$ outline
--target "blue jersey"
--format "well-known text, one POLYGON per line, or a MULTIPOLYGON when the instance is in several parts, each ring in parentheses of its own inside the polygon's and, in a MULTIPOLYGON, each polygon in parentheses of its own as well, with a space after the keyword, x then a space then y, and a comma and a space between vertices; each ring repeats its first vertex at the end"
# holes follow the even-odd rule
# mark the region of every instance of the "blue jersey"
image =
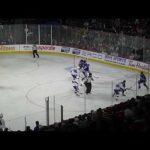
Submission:
POLYGON ((86 63, 86 61, 84 60, 80 60, 79 64, 79 68, 82 69, 86 63))
POLYGON ((79 63, 79 67, 80 69, 83 68, 84 63, 82 61, 79 63))
POLYGON ((89 72, 89 64, 84 64, 83 69, 85 71, 89 72))

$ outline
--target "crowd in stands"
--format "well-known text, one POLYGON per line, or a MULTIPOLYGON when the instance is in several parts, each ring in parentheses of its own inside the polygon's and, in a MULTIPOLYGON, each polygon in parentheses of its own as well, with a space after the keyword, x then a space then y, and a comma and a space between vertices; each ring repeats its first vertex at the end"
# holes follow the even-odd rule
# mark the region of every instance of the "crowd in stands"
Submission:
POLYGON ((147 58, 143 59, 143 55, 144 53, 146 57, 150 52, 149 44, 145 44, 142 40, 134 43, 132 42, 137 40, 133 37, 139 37, 142 39, 149 39, 150 37, 150 19, 100 19, 96 18, 98 19, 70 19, 63 20, 60 22, 64 25, 75 27, 79 27, 84 28, 88 32, 83 36, 87 38, 82 41, 82 47, 78 46, 79 48, 86 49, 94 51, 101 52, 104 50, 108 54, 114 55, 114 51, 116 55, 117 56, 124 57, 136 60, 142 61, 146 59, 147 60, 149 59, 147 58), (101 31, 100 36, 92 34, 97 31, 93 31, 94 30, 101 31), (110 33, 110 35, 108 39, 103 33, 110 33), (118 38, 117 36, 118 34, 124 36, 124 38, 118 38), (83 41, 85 41, 86 39, 85 46, 83 41), (95 42, 96 40, 100 43, 95 42), (92 31, 91 33, 90 34, 91 29, 92 31), (88 43, 92 42, 92 44, 88 43), (106 40, 107 39, 107 42, 105 42, 106 40), (113 35, 116 34, 116 36, 113 35), (121 52, 124 51, 126 52, 121 52))
MULTIPOLYGON (((113 55, 141 61, 145 60, 143 53, 147 56, 147 60, 150 60, 150 42, 145 46, 144 44, 145 49, 142 48, 143 44, 141 41, 142 38, 146 39, 150 39, 150 19, 63 19, 65 20, 60 19, 58 23, 62 26, 53 26, 53 39, 52 44, 57 45, 73 47, 113 55), (138 40, 134 44, 131 42, 138 40), (142 37, 138 39, 137 37, 142 37)), ((43 126, 43 128, 37 120, 36 125, 33 131, 28 125, 26 128, 26 132, 35 131, 63 131, 67 132, 78 131, 88 131, 111 132, 150 132, 150 95, 146 95, 142 97, 137 97, 127 101, 104 109, 99 108, 98 110, 82 115, 77 116, 68 120, 48 126, 49 127, 43 126)), ((0 24, 0 44, 26 44, 25 32, 26 26, 18 26, 14 27, 10 25, 4 25, 0 24)), ((28 37, 28 44, 38 43, 38 30, 37 25, 28 25, 27 35, 28 37)), ((48 28, 43 26, 41 29, 41 44, 51 44, 51 30, 50 25, 48 28)), ((8 128, 3 126, 3 130, 0 129, 0 131, 8 132, 8 128)), ((1 118, 0 127, 2 124, 2 118, 1 118)))
POLYGON ((90 19, 71 19, 66 19, 61 20, 61 23, 65 25, 80 27, 85 28, 97 30, 108 32, 119 33, 121 33, 133 36, 145 36, 146 38, 150 38, 150 20, 149 18, 145 19, 132 19, 134 18, 128 19, 123 19, 115 18, 117 19, 112 18, 106 19, 101 19, 97 18, 93 19, 92 18, 90 19))
MULTIPOLYGON (((52 45, 58 45, 72 47, 98 52, 104 53, 117 56, 122 57, 128 58, 141 61, 148 60, 147 56, 150 52, 149 29, 150 19, 61 19, 57 20, 59 21, 52 22, 53 27, 52 30, 52 45), (143 58, 143 54, 146 58, 143 58)), ((26 24, 20 25, 21 24, 13 25, 6 25, 0 24, 0 44, 26 44, 26 39, 28 44, 35 44, 39 43, 38 30, 38 25, 34 24, 28 24, 26 30, 26 24), (26 38, 27 34, 27 39, 26 38)), ((51 44, 51 22, 45 25, 41 24, 40 31, 40 44, 51 44)))
POLYGON ((108 107, 104 109, 99 108, 99 109, 95 111, 91 111, 90 113, 82 115, 77 116, 68 120, 66 120, 61 123, 56 123, 48 127, 45 127, 41 128, 41 131, 71 132, 81 131, 85 132, 89 131, 94 132, 94 131, 104 133, 113 133, 120 132, 124 133, 129 132, 149 132, 150 130, 150 103, 149 98, 150 100, 150 95, 147 95, 143 96, 138 96, 129 100, 125 102, 122 102, 113 106, 108 107))
MULTIPOLYGON (((40 121, 36 121, 36 125, 34 129, 32 130, 29 125, 28 127, 27 125, 25 132, 41 132, 39 131, 46 132, 90 132, 111 133, 115 133, 119 132, 124 133, 129 133, 127 132, 133 133, 150 132, 150 95, 148 94, 144 96, 137 96, 136 98, 132 98, 128 101, 119 103, 112 106, 107 107, 103 109, 100 108, 95 111, 92 110, 91 112, 68 119, 61 122, 55 123, 49 126, 41 126, 39 122, 40 121)), ((8 132, 8 129, 7 128, 3 131, 8 132)))

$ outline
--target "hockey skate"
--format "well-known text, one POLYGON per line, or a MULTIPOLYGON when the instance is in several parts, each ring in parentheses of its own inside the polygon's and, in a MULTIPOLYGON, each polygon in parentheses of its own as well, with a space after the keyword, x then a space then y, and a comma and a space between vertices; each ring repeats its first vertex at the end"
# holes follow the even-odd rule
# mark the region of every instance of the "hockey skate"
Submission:
POLYGON ((142 87, 139 85, 138 88, 139 89, 142 87))
POLYGON ((80 93, 79 92, 75 92, 76 95, 79 96, 80 96, 80 93))

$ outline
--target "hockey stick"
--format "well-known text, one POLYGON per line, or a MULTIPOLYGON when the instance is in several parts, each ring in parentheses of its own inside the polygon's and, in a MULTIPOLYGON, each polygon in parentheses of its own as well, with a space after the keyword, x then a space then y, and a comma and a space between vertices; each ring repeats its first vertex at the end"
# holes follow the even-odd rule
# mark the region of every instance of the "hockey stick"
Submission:
POLYGON ((128 90, 134 91, 136 90, 132 89, 134 87, 130 87, 125 89, 128 90))
POLYGON ((131 87, 127 88, 124 90, 131 90, 133 88, 131 87))
POLYGON ((127 88, 125 89, 127 90, 129 90, 136 91, 132 89, 136 84, 136 81, 133 85, 127 88))

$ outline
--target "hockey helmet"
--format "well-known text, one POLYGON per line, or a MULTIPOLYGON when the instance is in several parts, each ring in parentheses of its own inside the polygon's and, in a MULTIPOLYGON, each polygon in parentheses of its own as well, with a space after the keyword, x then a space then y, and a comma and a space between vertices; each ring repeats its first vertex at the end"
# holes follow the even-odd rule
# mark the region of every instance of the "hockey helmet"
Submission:
POLYGON ((116 86, 116 87, 120 87, 118 83, 116 86))
POLYGON ((77 72, 77 69, 75 67, 74 72, 77 72))
POLYGON ((92 73, 89 73, 89 76, 92 76, 92 73))

